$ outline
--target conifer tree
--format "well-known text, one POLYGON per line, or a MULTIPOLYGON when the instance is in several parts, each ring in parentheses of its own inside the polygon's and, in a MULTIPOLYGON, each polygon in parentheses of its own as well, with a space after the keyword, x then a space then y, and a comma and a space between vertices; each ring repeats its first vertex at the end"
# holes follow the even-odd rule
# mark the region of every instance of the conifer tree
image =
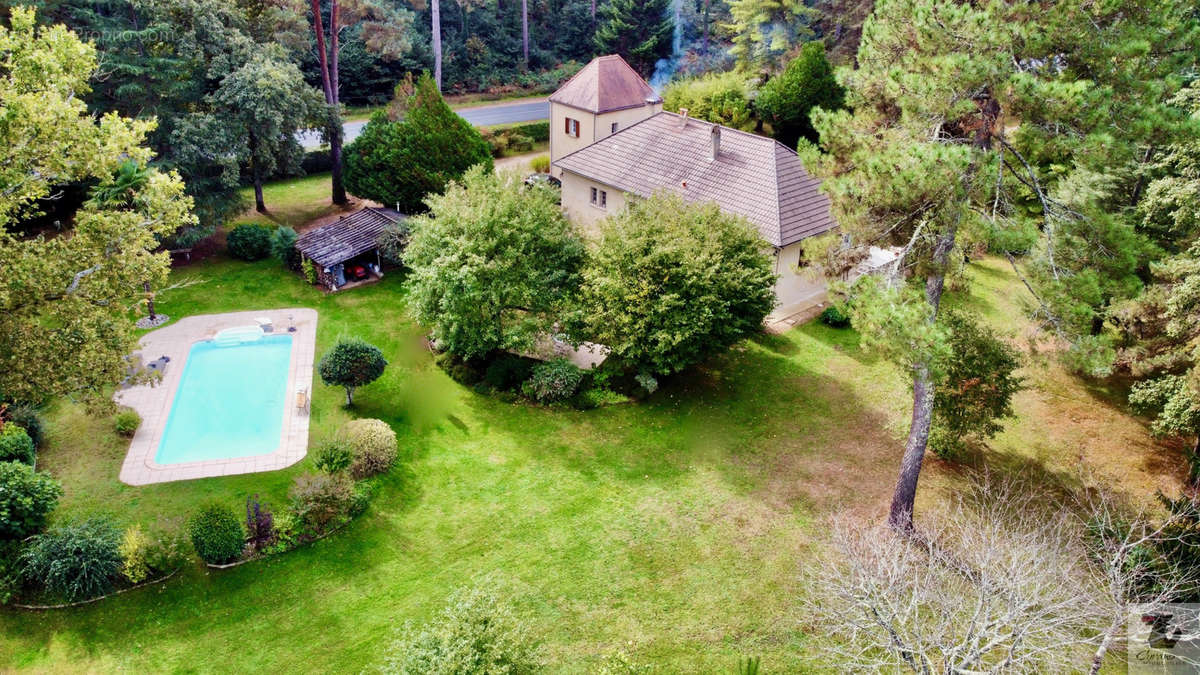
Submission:
POLYGON ((668 14, 669 0, 612 0, 600 7, 595 38, 596 51, 601 54, 619 54, 643 77, 647 78, 653 73, 657 60, 670 56, 672 49, 673 20, 668 14))

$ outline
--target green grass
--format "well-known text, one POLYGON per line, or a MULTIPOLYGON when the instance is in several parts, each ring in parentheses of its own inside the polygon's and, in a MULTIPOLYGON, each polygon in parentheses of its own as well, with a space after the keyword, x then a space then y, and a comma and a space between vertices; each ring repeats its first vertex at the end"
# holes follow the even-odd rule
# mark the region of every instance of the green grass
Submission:
MULTIPOLYGON (((331 181, 329 173, 318 173, 298 178, 271 182, 264 186, 264 202, 268 210, 266 214, 258 213, 251 208, 234 222, 240 223, 248 222, 291 226, 295 228, 303 225, 314 219, 336 212, 340 209, 331 203, 331 181)), ((253 206, 253 189, 248 187, 241 190, 244 201, 253 206)))
MULTIPOLYGON (((341 335, 357 335, 380 346, 392 362, 382 380, 359 390, 353 415, 383 418, 397 430, 406 461, 386 478, 369 511, 337 535, 291 553, 218 573, 195 566, 171 581, 79 609, 47 613, 0 610, 0 668, 43 671, 356 672, 377 662, 398 626, 429 617, 455 588, 485 577, 499 585, 538 638, 542 656, 558 672, 587 672, 616 649, 670 672, 727 672, 741 656, 760 655, 765 673, 825 669, 821 634, 806 635, 795 599, 805 592, 798 573, 823 541, 829 515, 852 511, 875 517, 887 506, 907 418, 906 384, 892 367, 859 351, 855 333, 810 323, 782 336, 760 336, 671 381, 648 401, 584 412, 505 404, 462 388, 435 368, 407 314, 404 277, 327 296, 270 262, 250 264, 213 259, 175 271, 173 281, 201 281, 160 295, 159 309, 172 316, 305 305, 319 311, 318 356, 341 335)), ((50 443, 41 464, 64 481, 66 492, 57 520, 105 510, 125 523, 184 516, 199 503, 215 497, 237 508, 250 493, 281 507, 288 484, 311 460, 284 471, 132 488, 116 481, 127 443, 113 433, 110 420, 92 420, 70 403, 58 403, 50 413, 50 443)), ((1059 371, 1048 370, 1018 402, 1019 419, 993 443, 1000 466, 1039 467, 1047 480, 1065 480, 1070 467, 1098 456, 1123 476, 1171 477, 1147 467, 1165 454, 1117 404, 1059 371)), ((1010 320, 1016 280, 995 260, 977 268, 974 294, 951 302, 973 303, 991 319, 1010 320)), ((341 392, 315 384, 311 446, 352 415, 341 407, 341 392)), ((921 508, 958 480, 956 470, 932 459, 922 479, 921 508)))

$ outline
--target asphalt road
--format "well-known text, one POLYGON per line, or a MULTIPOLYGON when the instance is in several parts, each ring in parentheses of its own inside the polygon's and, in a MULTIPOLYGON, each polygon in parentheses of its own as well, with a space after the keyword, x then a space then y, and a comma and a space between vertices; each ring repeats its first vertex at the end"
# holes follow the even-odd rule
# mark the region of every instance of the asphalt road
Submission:
MULTIPOLYGON (((457 110, 460 116, 476 126, 485 126, 543 120, 549 118, 549 103, 545 100, 488 105, 457 110)), ((298 133, 299 142, 306 150, 319 147, 321 143, 320 133, 312 131, 298 133)), ((348 144, 357 137, 365 125, 365 121, 344 122, 344 142, 348 144)))

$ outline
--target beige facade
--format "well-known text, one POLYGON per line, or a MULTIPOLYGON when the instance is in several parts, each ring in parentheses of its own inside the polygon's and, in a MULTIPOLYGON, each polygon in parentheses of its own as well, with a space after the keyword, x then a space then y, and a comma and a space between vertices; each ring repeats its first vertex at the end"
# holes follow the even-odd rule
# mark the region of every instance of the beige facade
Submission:
POLYGON ((599 221, 624 209, 628 202, 629 196, 619 189, 591 180, 570 172, 561 172, 562 187, 561 194, 562 206, 568 218, 582 228, 585 234, 590 235, 596 233, 596 225, 599 221), (593 189, 596 195, 596 203, 592 203, 593 189))
MULTIPOLYGON (((775 287, 777 302, 776 313, 785 316, 794 312, 797 307, 810 305, 825 300, 827 286, 821 275, 805 265, 803 242, 796 242, 780 249, 764 246, 764 252, 772 258, 773 271, 778 275, 775 287)), ((599 221, 624 209, 631 200, 637 198, 617 188, 584 177, 569 171, 563 171, 561 175, 562 184, 561 197, 562 206, 568 218, 582 228, 584 235, 590 237, 596 235, 599 221), (592 203, 592 190, 597 192, 598 202, 602 191, 604 206, 592 203)))
POLYGON ((663 110, 661 102, 649 103, 639 106, 601 113, 595 113, 552 101, 550 116, 550 156, 552 164, 551 175, 561 178, 562 170, 553 165, 560 158, 590 145, 618 131, 650 117, 663 110), (578 135, 567 132, 567 119, 574 121, 571 127, 573 133, 578 128, 578 135))

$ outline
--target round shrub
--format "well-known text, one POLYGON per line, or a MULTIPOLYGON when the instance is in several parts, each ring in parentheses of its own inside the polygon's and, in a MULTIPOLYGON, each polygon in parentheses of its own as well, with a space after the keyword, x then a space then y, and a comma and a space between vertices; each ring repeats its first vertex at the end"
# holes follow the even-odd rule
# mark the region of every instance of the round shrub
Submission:
POLYGON ((214 503, 204 507, 189 520, 188 529, 193 546, 201 559, 210 564, 224 564, 239 559, 245 547, 245 536, 241 522, 233 511, 218 504, 214 503))
POLYGON ((385 422, 375 419, 361 419, 348 422, 340 429, 340 436, 353 457, 349 470, 352 477, 360 479, 386 472, 391 468, 397 457, 397 439, 394 431, 385 422))
POLYGON ((114 416, 114 427, 117 433, 122 436, 129 437, 133 436, 140 425, 142 421, 140 415, 132 408, 124 407, 114 416))
POLYGON ((449 599, 444 609, 422 628, 407 624, 400 638, 387 649, 385 671, 397 673, 521 673, 538 672, 540 666, 528 627, 494 591, 485 587, 458 590, 449 599))
POLYGON ((37 472, 29 465, 17 462, 0 462, 0 539, 20 539, 36 532, 42 528, 49 513, 55 508, 62 493, 61 485, 47 474, 37 472))
POLYGON ((548 155, 540 155, 533 158, 530 162, 530 166, 533 171, 540 173, 549 173, 550 169, 550 159, 548 155))
POLYGON ((356 388, 373 382, 381 376, 388 363, 381 351, 376 347, 360 339, 342 339, 322 357, 318 365, 318 372, 325 385, 344 387, 347 399, 346 406, 353 405, 353 394, 356 388))
POLYGON ((25 429, 37 448, 42 447, 44 440, 44 422, 37 408, 29 403, 23 403, 14 405, 9 411, 9 418, 11 422, 25 429))
POLYGON ((122 569, 120 550, 122 533, 110 520, 103 518, 93 518, 80 522, 55 528, 43 534, 35 536, 22 554, 23 575, 27 581, 43 586, 48 593, 71 602, 93 598, 109 592, 122 569))
POLYGON ((835 328, 845 328, 850 326, 851 319, 842 309, 835 305, 831 305, 823 310, 819 316, 819 320, 826 325, 835 328))
POLYGON ((299 521, 308 534, 313 536, 322 534, 345 517, 349 515, 354 501, 353 482, 345 473, 329 474, 310 474, 298 475, 289 493, 293 514, 299 521))
POLYGON ((33 440, 23 427, 10 422, 0 427, 0 461, 7 462, 13 461, 33 465, 35 457, 35 444, 33 440))
POLYGON ((239 224, 232 229, 227 236, 227 248, 230 255, 235 258, 248 261, 260 260, 268 256, 272 249, 272 232, 269 227, 257 224, 239 224))
POLYGON ((575 394, 583 378, 583 372, 568 360, 559 358, 535 366, 529 379, 522 388, 524 393, 540 402, 554 402, 566 400, 575 394))
POLYGON ((332 474, 345 470, 350 467, 353 457, 350 450, 345 444, 335 441, 329 441, 318 447, 314 454, 316 467, 321 471, 332 474))

